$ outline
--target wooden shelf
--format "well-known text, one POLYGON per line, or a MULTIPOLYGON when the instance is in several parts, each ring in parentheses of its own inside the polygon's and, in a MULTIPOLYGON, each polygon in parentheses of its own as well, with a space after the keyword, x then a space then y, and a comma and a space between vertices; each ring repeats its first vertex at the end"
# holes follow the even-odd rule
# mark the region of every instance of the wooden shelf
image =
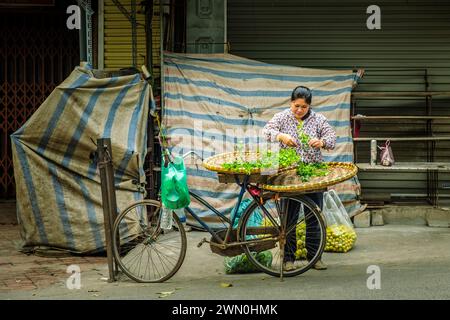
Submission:
POLYGON ((375 120, 449 120, 450 116, 354 116, 350 118, 353 120, 362 120, 366 121, 375 120))
POLYGON ((424 91, 413 92, 407 91, 400 91, 396 92, 352 92, 352 96, 356 98, 368 98, 375 97, 379 98, 396 97, 427 97, 434 96, 446 96, 450 97, 450 91, 428 91, 430 92, 424 91))
MULTIPOLYGON (((358 128, 356 124, 360 125, 362 121, 369 122, 392 122, 391 124, 385 123, 390 128, 396 125, 402 126, 408 122, 415 124, 426 124, 422 134, 418 133, 419 136, 408 136, 406 132, 396 137, 354 137, 353 142, 386 141, 386 140, 404 142, 405 146, 410 145, 411 148, 420 141, 424 142, 437 141, 450 141, 450 136, 442 133, 440 137, 433 134, 433 125, 442 123, 433 120, 443 120, 444 124, 450 120, 450 116, 446 115, 434 116, 432 107, 433 101, 450 101, 450 91, 424 91, 399 91, 367 92, 352 92, 351 96, 352 98, 351 121, 353 125, 353 137, 356 133, 358 128), (423 102, 423 110, 412 115, 402 116, 398 114, 388 115, 380 115, 366 116, 357 112, 357 106, 360 101, 370 101, 374 102, 378 100, 385 104, 381 105, 386 107, 388 101, 403 101, 401 102, 419 101, 423 102), (427 115, 419 115, 421 113, 427 115)), ((393 166, 371 165, 368 163, 358 163, 358 157, 357 146, 355 145, 354 152, 356 164, 360 172, 417 172, 426 173, 426 179, 427 193, 424 197, 434 206, 439 206, 439 176, 438 172, 450 172, 450 162, 441 163, 433 162, 435 158, 434 151, 435 143, 426 143, 427 162, 396 162, 393 166)), ((367 133, 367 135, 379 135, 388 134, 377 128, 373 129, 373 133, 367 133)), ((425 71, 424 83, 428 89, 429 82, 427 74, 425 71)), ((398 106, 389 108, 394 112, 402 107, 398 106)), ((383 187, 382 180, 376 186, 383 187)), ((419 195, 412 195, 416 198, 419 195)))
POLYGON ((444 172, 450 172, 450 163, 446 162, 397 162, 392 166, 388 166, 376 165, 372 166, 368 163, 356 163, 356 165, 360 171, 405 171, 422 172, 426 172, 430 170, 444 172))
POLYGON ((437 136, 433 137, 363 137, 353 138, 353 141, 357 142, 362 141, 372 141, 370 140, 384 141, 388 140, 393 141, 450 141, 450 136, 443 136, 435 137, 437 136))

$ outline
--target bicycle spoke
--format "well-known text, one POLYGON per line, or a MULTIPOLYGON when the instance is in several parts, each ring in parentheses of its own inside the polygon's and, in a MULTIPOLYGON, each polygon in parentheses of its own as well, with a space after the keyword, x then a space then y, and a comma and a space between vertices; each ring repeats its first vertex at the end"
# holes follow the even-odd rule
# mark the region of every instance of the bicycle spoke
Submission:
MULTIPOLYGON (((136 246, 136 247, 132 249, 125 255, 123 260, 127 259, 128 261, 125 262, 131 262, 135 260, 139 255, 139 253, 137 253, 138 249, 138 246, 136 246), (134 257, 131 256, 130 253, 135 253, 134 257)), ((145 245, 141 244, 139 244, 143 246, 145 245)), ((141 252, 142 254, 142 251, 141 252)))
MULTIPOLYGON (((160 254, 159 250, 155 249, 154 251, 159 258, 161 263, 162 263, 162 267, 164 271, 167 269, 163 268, 165 267, 170 268, 168 267, 167 267, 166 260, 165 262, 163 258, 162 257, 162 256, 165 257, 164 255, 160 254)), ((166 258, 167 260, 167 257, 166 258)), ((170 264, 170 261, 169 262, 170 264)))
POLYGON ((158 272, 158 278, 161 278, 161 274, 160 276, 159 271, 157 268, 157 267, 153 261, 152 254, 150 254, 150 258, 152 263, 153 268, 151 269, 154 270, 154 273, 152 274, 156 275, 155 271, 156 272, 158 272))
MULTIPOLYGON (((155 244, 154 246, 153 244, 153 250, 155 250, 155 252, 160 253, 162 254, 160 255, 166 258, 166 260, 172 259, 176 261, 177 261, 177 258, 173 257, 171 257, 167 256, 167 252, 168 251, 164 252, 163 251, 158 249, 155 244)), ((174 252, 171 253, 174 254, 174 252)), ((164 249, 166 248, 161 248, 164 249)))

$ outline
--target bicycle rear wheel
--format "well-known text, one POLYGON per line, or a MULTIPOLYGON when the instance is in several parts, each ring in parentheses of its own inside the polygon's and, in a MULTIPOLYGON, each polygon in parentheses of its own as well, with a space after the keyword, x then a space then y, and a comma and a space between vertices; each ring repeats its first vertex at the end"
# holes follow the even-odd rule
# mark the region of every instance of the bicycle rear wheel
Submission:
POLYGON ((240 241, 255 241, 255 243, 249 243, 242 245, 248 258, 258 269, 272 276, 280 277, 282 267, 284 277, 291 277, 303 273, 312 267, 320 258, 324 250, 326 239, 326 227, 319 207, 305 195, 285 195, 276 197, 272 195, 265 195, 261 204, 253 201, 244 213, 239 228, 240 241), (270 251, 272 256, 272 263, 257 261, 258 241, 274 241, 273 247, 270 251))
POLYGON ((185 231, 176 214, 172 211, 172 228, 167 230, 160 228, 161 206, 159 202, 152 200, 142 200, 132 204, 123 211, 117 218, 114 224, 113 233, 113 250, 115 258, 121 270, 129 277, 138 282, 162 282, 172 277, 179 269, 184 261, 187 243, 185 231))

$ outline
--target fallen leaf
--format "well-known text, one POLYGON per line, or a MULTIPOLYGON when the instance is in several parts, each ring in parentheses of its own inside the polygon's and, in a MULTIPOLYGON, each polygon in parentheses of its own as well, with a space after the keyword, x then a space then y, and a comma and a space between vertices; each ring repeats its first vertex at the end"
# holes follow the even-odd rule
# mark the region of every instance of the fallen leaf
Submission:
POLYGON ((88 290, 89 293, 98 292, 100 291, 97 290, 88 290))
POLYGON ((104 281, 108 281, 110 279, 106 277, 101 277, 100 280, 104 281))
POLYGON ((98 297, 100 295, 98 294, 93 294, 94 297, 98 297))
POLYGON ((168 291, 166 292, 159 292, 156 294, 160 294, 159 297, 160 298, 164 298, 169 296, 173 294, 175 292, 173 291, 168 291))
POLYGON ((220 283, 221 287, 226 288, 234 286, 230 283, 221 283, 221 285, 220 283))
POLYGON ((172 294, 174 291, 169 291, 165 292, 159 292, 156 294, 168 295, 172 294))

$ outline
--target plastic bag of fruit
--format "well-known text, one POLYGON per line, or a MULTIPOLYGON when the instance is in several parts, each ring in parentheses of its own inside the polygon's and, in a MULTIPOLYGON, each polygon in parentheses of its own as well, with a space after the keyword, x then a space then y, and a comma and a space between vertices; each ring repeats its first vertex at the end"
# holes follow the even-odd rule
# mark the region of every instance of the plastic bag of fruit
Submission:
POLYGON ((352 249, 356 241, 357 236, 350 219, 347 213, 335 191, 333 190, 324 193, 323 202, 323 213, 325 217, 327 227, 326 230, 326 241, 325 252, 347 252, 352 249))

